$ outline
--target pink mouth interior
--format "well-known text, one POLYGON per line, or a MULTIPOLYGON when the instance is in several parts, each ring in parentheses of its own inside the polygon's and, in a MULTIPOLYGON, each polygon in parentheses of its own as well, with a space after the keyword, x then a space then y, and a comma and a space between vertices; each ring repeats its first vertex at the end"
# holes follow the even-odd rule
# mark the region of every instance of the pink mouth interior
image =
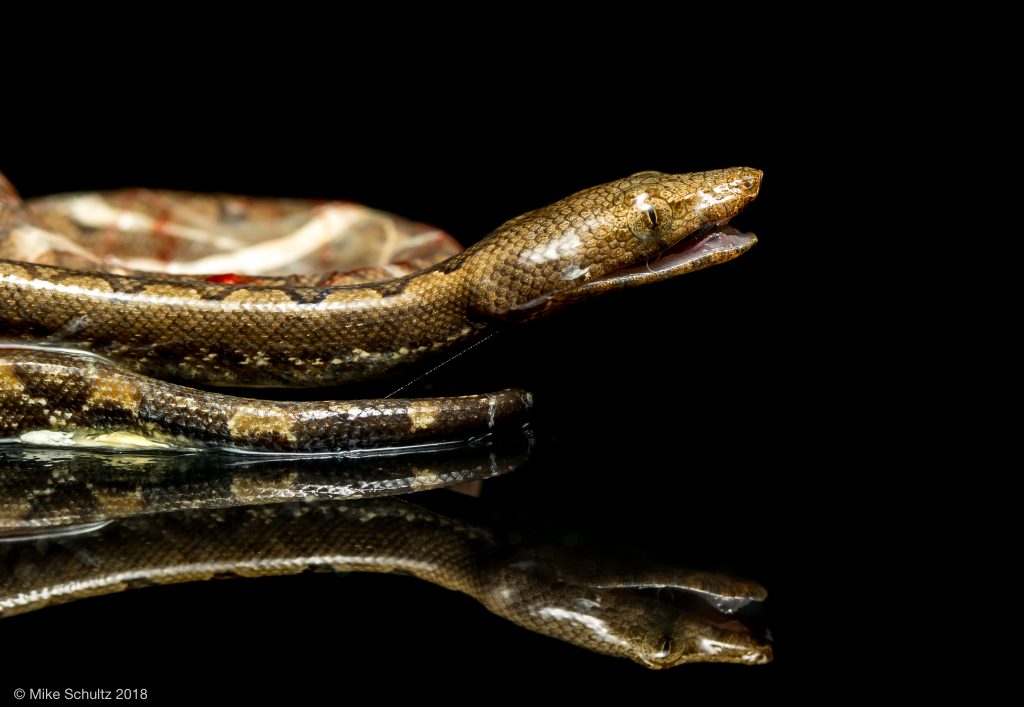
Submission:
POLYGON ((661 276, 674 271, 686 271, 703 267, 702 261, 721 262, 730 256, 735 257, 750 248, 756 241, 755 234, 742 232, 729 226, 722 226, 705 235, 687 237, 661 253, 653 259, 640 265, 614 271, 596 281, 617 279, 648 275, 661 276))

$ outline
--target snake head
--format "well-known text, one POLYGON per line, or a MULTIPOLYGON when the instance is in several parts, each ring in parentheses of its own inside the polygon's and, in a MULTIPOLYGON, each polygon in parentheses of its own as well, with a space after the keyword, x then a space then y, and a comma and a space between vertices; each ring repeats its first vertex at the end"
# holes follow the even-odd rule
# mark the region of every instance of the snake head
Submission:
POLYGON ((589 640, 602 639, 600 651, 622 656, 651 669, 663 669, 690 663, 720 662, 747 665, 759 665, 771 662, 773 655, 771 645, 747 619, 720 610, 706 597, 686 591, 663 590, 654 595, 638 590, 620 589, 614 590, 596 590, 591 596, 597 599, 586 605, 589 616, 579 621, 582 627, 600 629, 592 632, 589 640))
POLYGON ((509 221, 466 252, 464 263, 469 276, 471 307, 480 314, 499 319, 519 320, 536 318, 583 299, 617 289, 633 287, 699 270, 737 257, 756 243, 756 236, 727 227, 727 222, 743 210, 758 194, 762 173, 754 168, 741 167, 687 174, 645 172, 579 192, 557 202, 509 221))
POLYGON ((681 611, 664 631, 653 631, 631 643, 634 653, 630 656, 634 661, 653 669, 669 668, 688 663, 703 662, 717 662, 752 665, 766 664, 773 659, 771 646, 754 635, 746 626, 735 620, 716 624, 681 611))
POLYGON ((746 607, 761 603, 768 594, 760 584, 721 573, 694 570, 672 563, 656 562, 632 552, 624 557, 608 551, 592 555, 574 548, 523 542, 507 553, 489 553, 489 566, 479 574, 484 586, 479 599, 492 611, 530 629, 596 652, 626 658, 652 669, 668 668, 687 663, 722 662, 750 665, 768 664, 773 658, 767 632, 757 627, 757 608, 751 613, 746 607))

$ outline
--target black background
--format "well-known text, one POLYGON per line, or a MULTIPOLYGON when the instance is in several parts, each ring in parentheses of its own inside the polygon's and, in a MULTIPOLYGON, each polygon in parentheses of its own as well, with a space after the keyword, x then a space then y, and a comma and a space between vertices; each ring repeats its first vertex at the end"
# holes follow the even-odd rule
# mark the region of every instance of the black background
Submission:
POLYGON ((84 601, 2 621, 3 687, 147 687, 155 697, 186 699, 201 681, 218 697, 344 696, 353 681, 374 681, 395 695, 458 693, 475 702, 489 694, 601 696, 612 687, 646 700, 759 697, 780 688, 814 691, 825 684, 824 667, 846 661, 842 641, 821 614, 834 598, 824 570, 837 556, 830 521, 845 484, 834 459, 855 451, 828 447, 836 393, 846 374, 829 363, 839 345, 829 323, 837 313, 823 284, 836 261, 813 228, 812 203, 837 186, 833 159, 843 136, 825 112, 794 100, 794 87, 781 82, 744 101, 742 91, 757 80, 745 74, 733 88, 680 96, 666 86, 627 76, 609 78, 615 90, 560 84, 540 90, 526 82, 510 82, 496 94, 478 95, 469 80, 443 92, 308 82, 268 86, 259 95, 234 93, 228 77, 212 82, 216 92, 183 111, 184 92, 152 94, 129 109, 112 94, 109 105, 91 105, 91 120, 21 134, 24 138, 1 155, 0 168, 25 198, 60 191, 136 186, 353 200, 440 226, 468 245, 506 219, 588 186, 649 168, 674 173, 746 164, 765 171, 760 198, 735 224, 760 235, 759 246, 735 262, 655 286, 616 294, 527 327, 503 332, 409 389, 408 393, 521 386, 535 392, 538 451, 525 469, 487 484, 474 513, 514 515, 656 551, 698 566, 727 569, 761 582, 770 590, 764 618, 775 638, 776 662, 764 667, 688 666, 658 673, 528 633, 489 614, 470 599, 403 577, 319 575, 164 587, 84 601))

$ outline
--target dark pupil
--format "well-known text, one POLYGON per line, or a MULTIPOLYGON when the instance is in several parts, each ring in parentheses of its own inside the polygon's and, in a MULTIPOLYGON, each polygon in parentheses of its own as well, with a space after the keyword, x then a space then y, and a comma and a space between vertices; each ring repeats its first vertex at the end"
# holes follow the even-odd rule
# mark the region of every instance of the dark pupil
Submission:
POLYGON ((658 218, 656 209, 649 204, 644 204, 643 209, 644 213, 652 229, 656 230, 658 226, 658 218))

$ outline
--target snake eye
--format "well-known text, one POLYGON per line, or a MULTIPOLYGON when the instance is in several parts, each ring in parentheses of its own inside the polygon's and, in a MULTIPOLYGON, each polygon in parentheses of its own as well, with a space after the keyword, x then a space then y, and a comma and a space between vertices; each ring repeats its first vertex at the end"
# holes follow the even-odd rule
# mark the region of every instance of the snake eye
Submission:
POLYGON ((672 210, 668 203, 663 199, 642 192, 634 198, 632 207, 629 217, 629 229, 634 236, 642 240, 656 238, 668 230, 671 224, 672 218, 672 210))
POLYGON ((659 649, 654 654, 653 658, 663 659, 668 657, 671 655, 673 646, 673 641, 671 636, 664 636, 661 640, 659 649))

